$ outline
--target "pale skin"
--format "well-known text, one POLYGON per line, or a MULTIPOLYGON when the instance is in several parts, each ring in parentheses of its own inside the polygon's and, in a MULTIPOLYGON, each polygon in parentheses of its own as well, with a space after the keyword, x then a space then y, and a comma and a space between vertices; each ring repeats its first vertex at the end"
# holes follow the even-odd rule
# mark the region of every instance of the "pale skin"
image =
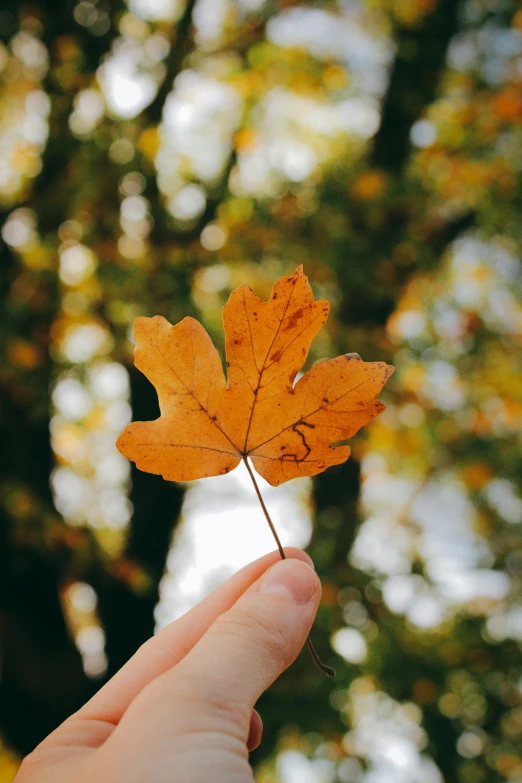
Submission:
POLYGON ((283 562, 276 551, 245 567, 185 615, 144 644, 131 659, 88 703, 61 725, 24 760, 14 783, 158 783, 250 783, 254 780, 247 754, 261 742, 262 722, 254 706, 259 697, 296 658, 310 630, 320 601, 320 582, 305 552, 288 548, 283 562))

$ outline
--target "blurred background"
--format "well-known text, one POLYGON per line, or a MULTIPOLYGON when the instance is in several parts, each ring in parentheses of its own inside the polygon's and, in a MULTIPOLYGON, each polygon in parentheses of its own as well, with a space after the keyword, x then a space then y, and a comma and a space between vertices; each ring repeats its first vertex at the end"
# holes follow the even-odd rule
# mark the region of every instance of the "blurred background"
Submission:
POLYGON ((324 597, 312 637, 322 658, 337 669, 337 678, 328 681, 304 653, 258 705, 266 728, 262 746, 253 756, 258 783, 522 783, 522 643, 521 340, 522 6, 511 0, 104 0, 5 2, 0 13, 0 427, 0 782, 12 781, 20 758, 112 676, 147 637, 183 612, 242 565, 275 547, 244 472, 179 486, 137 471, 115 450, 114 440, 129 420, 157 418, 156 392, 132 366, 132 327, 135 316, 161 314, 175 323, 188 314, 200 319, 222 351, 221 309, 233 287, 245 282, 266 299, 275 280, 303 263, 317 295, 330 299, 333 314, 312 347, 310 362, 348 352, 393 363, 398 369, 381 398, 389 409, 353 441, 353 459, 310 480, 262 488, 284 544, 308 547, 323 581, 324 597))

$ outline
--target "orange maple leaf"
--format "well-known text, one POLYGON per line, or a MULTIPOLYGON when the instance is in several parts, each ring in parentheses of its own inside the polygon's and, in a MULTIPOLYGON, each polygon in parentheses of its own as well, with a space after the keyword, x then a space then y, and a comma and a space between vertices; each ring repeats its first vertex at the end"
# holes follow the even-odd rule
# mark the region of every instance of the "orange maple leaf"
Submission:
POLYGON ((157 389, 161 415, 156 421, 136 422, 128 425, 117 441, 118 450, 144 471, 162 475, 167 480, 184 481, 227 473, 249 457, 258 473, 274 486, 298 476, 311 476, 348 459, 351 450, 347 445, 332 446, 349 438, 386 408, 375 398, 395 368, 382 362, 365 363, 355 354, 317 362, 294 386, 295 377, 307 358, 311 341, 327 320, 329 306, 326 300, 315 301, 307 279, 300 266, 292 276, 278 279, 267 302, 262 301, 246 284, 234 289, 223 311, 228 372, 228 385, 219 355, 203 326, 190 316, 173 326, 161 316, 135 320, 135 364, 157 389))

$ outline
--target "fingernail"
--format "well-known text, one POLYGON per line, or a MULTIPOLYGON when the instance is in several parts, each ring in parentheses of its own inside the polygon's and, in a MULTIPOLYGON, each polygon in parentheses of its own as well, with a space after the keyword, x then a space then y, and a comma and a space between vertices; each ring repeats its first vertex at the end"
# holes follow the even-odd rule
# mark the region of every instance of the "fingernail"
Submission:
POLYGON ((315 571, 308 565, 302 561, 294 559, 287 559, 273 565, 265 574, 259 592, 268 593, 277 593, 286 597, 301 605, 308 603, 316 592, 318 579, 315 571))

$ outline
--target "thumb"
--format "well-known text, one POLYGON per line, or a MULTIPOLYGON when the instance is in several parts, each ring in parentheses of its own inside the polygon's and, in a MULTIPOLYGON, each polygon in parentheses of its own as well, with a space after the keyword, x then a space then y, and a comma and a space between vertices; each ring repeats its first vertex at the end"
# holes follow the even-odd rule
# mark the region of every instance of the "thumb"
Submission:
POLYGON ((259 697, 269 686, 294 660, 303 646, 312 624, 320 601, 320 581, 314 569, 300 560, 286 559, 275 564, 242 595, 232 607, 218 618, 195 646, 178 665, 158 679, 155 684, 163 705, 171 704, 171 727, 179 714, 183 714, 184 729, 199 731, 215 730, 218 725, 221 731, 247 738, 252 708, 259 697), (165 700, 166 692, 173 697, 165 700), (186 702, 187 710, 182 709, 186 702))

